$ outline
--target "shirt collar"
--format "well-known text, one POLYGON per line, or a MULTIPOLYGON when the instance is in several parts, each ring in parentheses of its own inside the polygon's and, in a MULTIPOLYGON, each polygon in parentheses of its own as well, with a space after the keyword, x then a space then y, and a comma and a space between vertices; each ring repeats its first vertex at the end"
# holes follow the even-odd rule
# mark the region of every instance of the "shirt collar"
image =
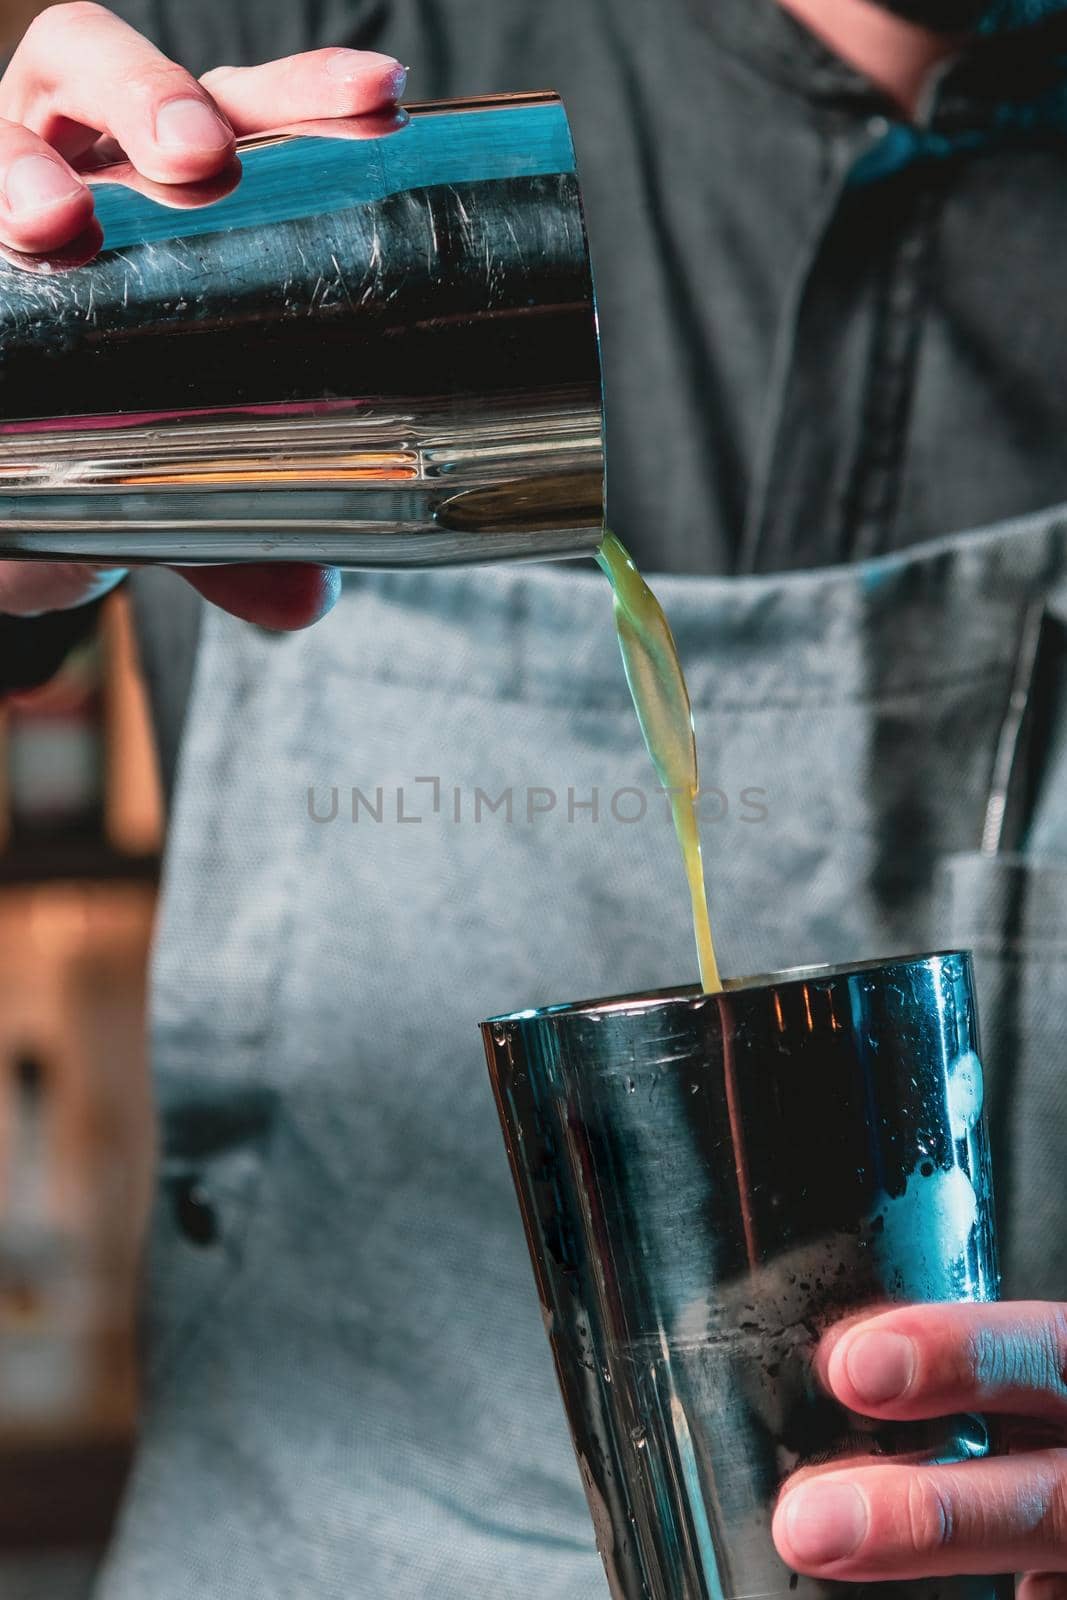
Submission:
MULTIPOLYGON (((949 136, 1012 127, 1022 129, 1054 125, 1067 129, 1067 12, 1013 33, 976 38, 936 78, 923 119, 926 127, 949 136)), ((757 71, 824 108, 858 118, 877 116, 898 120, 894 106, 863 75, 844 62, 774 0, 686 0, 692 11, 723 49, 748 61, 757 71)))
POLYGON ((723 50, 745 60, 762 75, 812 100, 868 114, 873 110, 886 111, 887 98, 862 75, 838 57, 775 0, 685 0, 692 14, 723 50))

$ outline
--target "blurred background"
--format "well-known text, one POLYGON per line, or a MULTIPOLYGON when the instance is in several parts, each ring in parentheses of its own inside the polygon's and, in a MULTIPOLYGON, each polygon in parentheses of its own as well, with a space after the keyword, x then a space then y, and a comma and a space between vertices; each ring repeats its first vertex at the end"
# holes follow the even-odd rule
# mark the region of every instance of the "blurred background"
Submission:
MULTIPOLYGON (((0 1600, 84 1600, 110 1528, 129 1462, 137 1415, 137 1371, 134 1309, 138 1252, 150 1184, 152 1127, 144 1045, 145 972, 158 882, 161 812, 154 753, 125 600, 120 594, 105 603, 94 635, 46 689, 0 702, 0 1600)), ((31 17, 44 6, 31 0, 0 0, 0 62, 5 61, 31 17)))
POLYGON ((46 7, 42 0, 0 0, 0 48, 5 56, 9 54, 21 33, 31 18, 46 7))
POLYGON ((96 631, 47 687, 0 704, 0 1600, 81 1600, 109 1530, 129 1459, 137 1409, 134 1309, 138 1252, 150 1180, 151 1120, 144 1045, 145 972, 158 878, 160 807, 151 738, 124 596, 113 596, 104 607, 96 631))

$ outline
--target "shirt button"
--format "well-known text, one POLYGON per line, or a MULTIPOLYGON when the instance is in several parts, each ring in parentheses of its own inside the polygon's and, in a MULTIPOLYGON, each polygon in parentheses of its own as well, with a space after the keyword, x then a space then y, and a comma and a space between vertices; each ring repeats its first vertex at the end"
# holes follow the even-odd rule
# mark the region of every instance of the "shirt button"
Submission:
POLYGON ((197 1178, 187 1178, 178 1183, 174 1196, 175 1216, 179 1228, 189 1242, 201 1248, 207 1248, 218 1242, 220 1229, 217 1212, 204 1188, 197 1178))

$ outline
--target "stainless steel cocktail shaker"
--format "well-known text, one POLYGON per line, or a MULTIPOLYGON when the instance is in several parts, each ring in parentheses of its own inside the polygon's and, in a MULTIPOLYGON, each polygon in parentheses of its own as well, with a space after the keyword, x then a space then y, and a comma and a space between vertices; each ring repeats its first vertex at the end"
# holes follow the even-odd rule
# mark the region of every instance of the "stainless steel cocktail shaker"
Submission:
POLYGON ((316 560, 365 567, 580 555, 595 550, 603 528, 603 419, 596 315, 573 147, 563 106, 552 94, 417 105, 404 114, 315 124, 239 142, 240 167, 209 190, 161 188, 122 165, 93 175, 99 230, 61 258, 39 261, 6 253, 0 261, 0 555, 114 562, 316 560))
MULTIPOLYGON (((811 1357, 822 1330, 845 1313, 888 1301, 995 1299, 998 1285, 990 1173, 970 959, 949 954, 729 983, 719 997, 689 990, 558 1007, 495 1019, 482 1025, 488 1060, 563 1398, 612 1594, 619 1600, 722 1600, 839 1594, 841 1585, 793 1577, 776 1554, 769 1527, 783 1477, 801 1462, 873 1450, 955 1460, 987 1451, 986 1427, 977 1417, 889 1427, 849 1414, 818 1389, 811 1357)), ((889 1594, 974 1600, 1011 1592, 1000 1580, 970 1578, 878 1587, 889 1594)))

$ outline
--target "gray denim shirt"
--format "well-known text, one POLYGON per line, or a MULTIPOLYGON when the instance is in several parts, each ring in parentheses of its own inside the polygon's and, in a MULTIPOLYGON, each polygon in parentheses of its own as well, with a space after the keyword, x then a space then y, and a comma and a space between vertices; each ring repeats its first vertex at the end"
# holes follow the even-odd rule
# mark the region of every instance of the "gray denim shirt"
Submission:
MULTIPOLYGON (((589 221, 603 336, 609 440, 611 522, 646 571, 702 574, 797 570, 864 558, 1067 501, 1067 303, 1060 270, 1067 255, 1067 18, 976 44, 932 83, 918 128, 904 126, 880 94, 768 0, 437 0, 255 0, 220 6, 201 0, 118 0, 117 9, 194 69, 342 42, 393 52, 410 65, 411 98, 546 84, 563 92, 574 128, 589 221)), ((196 604, 188 595, 169 595, 144 632, 168 774, 189 679, 196 604)))
MULTIPOLYGON (((416 95, 551 84, 568 98, 583 170, 602 310, 609 416, 612 519, 661 588, 691 680, 705 777, 727 800, 706 844, 723 964, 734 973, 958 943, 977 949, 1009 1292, 1063 1296, 1067 1270, 1059 1176, 1067 1132, 1060 1021, 1066 999, 1067 790, 1058 688, 1067 560, 1067 397, 1060 233, 1067 224, 1060 27, 977 50, 943 75, 917 134, 766 0, 540 0, 370 0, 365 4, 120 6, 196 68, 350 38, 403 56, 416 95), (1033 749, 1018 731, 1013 836, 982 853, 1019 685, 1046 706, 1033 749), (1026 641, 1042 615, 1049 644, 1037 674, 1026 641)), ((179 612, 165 574, 137 578, 141 635, 175 799, 152 1007, 163 1151, 147 1278, 147 1389, 140 1455, 100 1591, 103 1600, 382 1600, 592 1600, 606 1591, 559 1403, 475 1029, 484 1014, 689 979, 693 964, 681 873, 621 679, 602 578, 569 569, 350 576, 335 614, 303 636, 276 637, 216 613, 179 612), (611 795, 645 788, 650 805, 632 826, 613 817, 611 795), (517 796, 512 815, 471 816, 475 790, 517 796), (397 804, 374 822, 350 798, 379 789, 397 804), (551 816, 525 809, 531 789, 559 797, 551 816)))

